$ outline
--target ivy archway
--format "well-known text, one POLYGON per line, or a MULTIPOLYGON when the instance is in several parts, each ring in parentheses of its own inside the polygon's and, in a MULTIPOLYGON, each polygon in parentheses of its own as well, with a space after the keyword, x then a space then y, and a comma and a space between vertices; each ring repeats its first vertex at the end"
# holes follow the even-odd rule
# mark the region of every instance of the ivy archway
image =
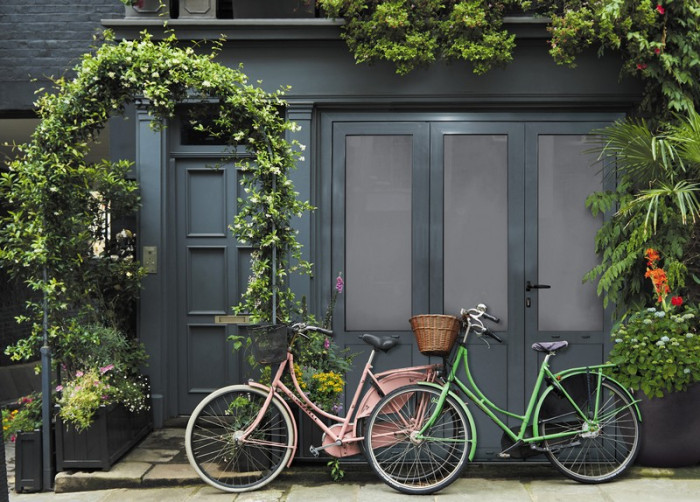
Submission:
MULTIPOLYGON (((205 125, 194 118, 196 128, 222 138, 231 151, 244 146, 251 156, 241 166, 247 199, 242 202, 232 228, 238 239, 253 245, 252 276, 240 306, 270 322, 273 278, 271 260, 274 248, 278 255, 275 276, 280 284, 276 307, 279 319, 287 316, 292 294, 283 284, 291 268, 308 269, 309 264, 300 259, 300 248, 289 220, 311 207, 298 199, 287 173, 294 168, 299 149, 285 139, 285 134, 296 127, 281 116, 283 90, 270 93, 247 83, 247 77, 238 69, 227 68, 215 62, 216 51, 208 55, 197 54, 192 47, 180 47, 174 36, 157 43, 146 33, 141 40, 116 42, 109 36, 104 44, 80 60, 72 80, 57 79, 53 92, 42 94, 37 103, 40 123, 28 144, 16 146, 20 153, 1 177, 0 189, 10 212, 2 219, 0 261, 11 274, 23 278, 31 288, 48 300, 49 339, 62 340, 57 359, 69 358, 69 338, 81 335, 75 326, 85 322, 110 323, 116 306, 133 299, 139 290, 142 273, 140 265, 109 246, 96 250, 94 244, 100 233, 99 217, 106 207, 116 219, 138 209, 138 184, 127 177, 130 165, 127 161, 87 164, 85 154, 110 117, 123 113, 127 104, 144 97, 146 108, 156 119, 153 127, 162 127, 175 113, 177 103, 203 101, 214 111, 214 121, 205 125)), ((11 349, 16 359, 35 356, 41 343, 43 308, 41 300, 30 303, 29 314, 22 319, 33 324, 32 335, 11 349)))

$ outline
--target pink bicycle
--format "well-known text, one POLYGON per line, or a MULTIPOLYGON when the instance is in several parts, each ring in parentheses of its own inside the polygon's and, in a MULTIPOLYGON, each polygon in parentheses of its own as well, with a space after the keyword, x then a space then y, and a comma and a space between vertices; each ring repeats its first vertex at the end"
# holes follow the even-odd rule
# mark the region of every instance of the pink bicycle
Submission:
POLYGON ((378 402, 391 391, 419 381, 436 381, 442 365, 436 364, 396 369, 374 374, 372 364, 377 351, 387 352, 399 343, 396 338, 366 334, 359 337, 372 348, 345 418, 337 416, 318 408, 301 390, 293 369, 294 359, 289 349, 297 337, 314 331, 332 336, 331 331, 314 326, 298 323, 291 326, 276 326, 252 338, 257 345, 256 358, 263 364, 279 364, 269 386, 249 380, 247 384, 229 386, 216 390, 203 399, 193 412, 187 426, 185 442, 188 459, 193 468, 206 483, 227 492, 244 492, 260 488, 272 481, 285 467, 290 465, 297 447, 298 429, 289 402, 295 403, 324 432, 321 446, 310 448, 314 456, 323 451, 335 458, 343 458, 361 453, 364 439, 364 424, 378 402), (291 378, 293 391, 281 380, 286 372, 291 378), (366 382, 370 384, 366 393, 362 392, 366 382))

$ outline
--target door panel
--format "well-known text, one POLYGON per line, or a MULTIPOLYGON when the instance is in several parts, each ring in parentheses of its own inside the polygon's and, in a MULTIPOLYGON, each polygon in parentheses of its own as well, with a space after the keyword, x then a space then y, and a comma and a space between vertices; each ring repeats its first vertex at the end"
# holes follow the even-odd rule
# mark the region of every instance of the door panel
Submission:
POLYGON ((526 201, 525 217, 526 237, 525 242, 526 270, 524 279, 532 284, 549 285, 548 289, 534 289, 524 292, 526 299, 525 320, 528 355, 526 359, 526 381, 528 386, 533 385, 540 358, 528 349, 535 341, 568 340, 571 346, 553 359, 553 367, 561 369, 568 367, 602 363, 605 359, 607 336, 610 330, 610 318, 595 290, 595 283, 582 283, 582 276, 596 265, 598 259, 594 250, 595 234, 602 223, 602 215, 595 219, 585 207, 585 199, 591 192, 614 187, 603 184, 608 183, 592 149, 590 131, 604 127, 606 123, 583 122, 579 123, 533 123, 526 126, 526 201))
POLYGON ((179 413, 188 414, 205 395, 215 389, 239 381, 238 355, 234 353, 228 337, 233 334, 234 326, 215 324, 215 315, 231 314, 231 305, 236 305, 241 285, 248 277, 248 255, 239 251, 227 224, 235 214, 238 191, 237 174, 234 166, 228 165, 217 168, 210 167, 214 162, 205 158, 175 159, 170 166, 176 197, 175 209, 178 282, 177 300, 178 304, 177 338, 178 342, 178 391, 179 413))
MULTIPOLYGON (((480 303, 486 304, 491 312, 503 321, 493 327, 507 343, 487 345, 482 339, 475 337, 470 340, 469 346, 472 374, 479 388, 496 404, 507 409, 520 410, 522 406, 523 297, 517 293, 522 275, 522 225, 517 224, 522 218, 523 192, 523 125, 519 123, 497 122, 454 122, 431 124, 431 299, 431 312, 458 314, 461 308, 470 308, 480 303)), ((478 458, 492 458, 499 452, 502 431, 478 410, 474 413, 479 439, 477 452, 478 458)))

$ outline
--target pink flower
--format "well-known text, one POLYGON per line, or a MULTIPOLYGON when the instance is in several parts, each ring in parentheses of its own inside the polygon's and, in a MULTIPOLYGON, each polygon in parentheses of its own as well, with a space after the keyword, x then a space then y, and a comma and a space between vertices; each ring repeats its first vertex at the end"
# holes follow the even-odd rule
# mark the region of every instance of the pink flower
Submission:
POLYGON ((107 372, 114 368, 114 366, 113 364, 109 364, 109 365, 99 368, 100 374, 104 375, 107 372))
POLYGON ((75 376, 78 377, 82 377, 84 375, 83 371, 80 371, 80 370, 76 372, 75 376))
POLYGON ((665 9, 662 5, 658 4, 657 3, 656 9, 657 11, 660 15, 664 15, 665 13, 665 9))
POLYGON ((343 277, 342 279, 342 274, 339 274, 336 280, 336 290, 339 294, 343 292, 344 284, 343 277))
POLYGON ((638 70, 643 70, 647 68, 647 64, 643 63, 638 63, 636 66, 638 70))
POLYGON ((55 392, 61 392, 63 390, 63 386, 62 385, 58 385, 55 390, 57 391, 55 392))
POLYGON ((656 55, 659 55, 661 53, 661 49, 659 48, 655 48, 654 51, 656 55))
POLYGON ((325 338, 324 345, 324 349, 329 349, 330 345, 329 339, 327 338, 325 338))

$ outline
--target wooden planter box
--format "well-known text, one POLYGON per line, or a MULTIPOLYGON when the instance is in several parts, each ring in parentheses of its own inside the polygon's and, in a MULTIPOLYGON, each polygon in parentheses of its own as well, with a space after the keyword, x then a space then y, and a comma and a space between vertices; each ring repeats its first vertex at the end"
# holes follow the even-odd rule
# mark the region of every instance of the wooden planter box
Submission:
POLYGON ((17 493, 28 492, 37 492, 42 490, 43 486, 43 466, 42 443, 42 436, 41 429, 29 432, 21 432, 17 434, 15 444, 15 490, 17 493))
POLYGON ((153 428, 152 414, 150 410, 136 413, 130 411, 121 405, 111 405, 99 409, 95 416, 94 422, 88 429, 78 432, 72 425, 64 424, 59 416, 56 423, 56 468, 58 472, 70 469, 94 469, 109 470, 113 464, 145 437, 153 428))
POLYGON ((192 18, 216 18, 217 3, 216 0, 179 0, 179 19, 192 18))

